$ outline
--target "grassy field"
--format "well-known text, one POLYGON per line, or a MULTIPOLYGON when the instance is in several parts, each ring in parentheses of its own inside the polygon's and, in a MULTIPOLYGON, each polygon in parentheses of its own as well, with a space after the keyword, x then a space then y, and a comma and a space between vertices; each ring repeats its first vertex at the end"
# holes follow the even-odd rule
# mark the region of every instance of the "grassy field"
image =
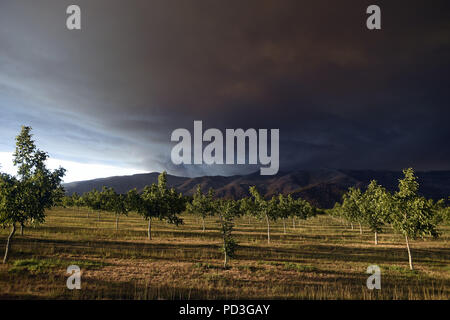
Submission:
MULTIPOLYGON (((6 265, 0 265, 0 299, 32 299, 37 298, 68 299, 450 299, 450 227, 441 227, 442 236, 437 240, 429 239, 412 241, 412 250, 416 271, 409 271, 407 254, 403 238, 387 229, 379 237, 379 246, 373 245, 373 235, 366 230, 361 237, 358 227, 353 230, 330 216, 319 216, 306 221, 297 221, 295 230, 290 220, 285 235, 281 221, 272 227, 271 244, 267 244, 265 223, 247 218, 237 219, 234 233, 240 246, 230 268, 226 270, 222 269, 221 240, 214 217, 206 221, 206 232, 202 232, 201 223, 196 217, 183 215, 185 224, 177 227, 158 221, 153 222, 153 241, 146 240, 146 222, 134 214, 121 219, 117 232, 113 214, 102 213, 100 223, 94 213, 88 219, 86 210, 56 209, 49 211, 46 223, 38 227, 26 228, 23 236, 18 232, 13 241, 10 259, 6 265), (73 264, 80 266, 82 273, 82 290, 68 290, 66 286, 66 268, 73 264), (367 290, 365 269, 374 263, 381 268, 381 290, 367 290)), ((4 253, 8 230, 0 230, 0 255, 4 253)))

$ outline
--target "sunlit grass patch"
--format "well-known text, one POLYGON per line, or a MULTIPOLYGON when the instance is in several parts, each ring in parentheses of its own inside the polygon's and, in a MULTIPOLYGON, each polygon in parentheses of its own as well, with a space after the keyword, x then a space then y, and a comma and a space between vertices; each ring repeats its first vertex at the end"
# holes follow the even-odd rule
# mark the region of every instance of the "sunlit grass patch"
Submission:
POLYGON ((409 267, 405 267, 393 265, 394 266, 389 266, 388 265, 387 270, 392 273, 401 275, 407 277, 418 277, 422 274, 417 270, 410 270, 409 267))
POLYGON ((284 269, 287 270, 292 270, 300 272, 314 272, 319 270, 314 266, 308 265, 302 265, 297 263, 285 262, 284 265, 284 269))
POLYGON ((72 265, 75 265, 83 269, 89 270, 98 269, 103 267, 107 265, 106 263, 98 261, 84 260, 67 260, 47 258, 32 258, 30 259, 23 259, 15 260, 12 265, 8 270, 9 273, 29 273, 33 274, 44 273, 48 272, 53 269, 62 268, 66 268, 72 265))

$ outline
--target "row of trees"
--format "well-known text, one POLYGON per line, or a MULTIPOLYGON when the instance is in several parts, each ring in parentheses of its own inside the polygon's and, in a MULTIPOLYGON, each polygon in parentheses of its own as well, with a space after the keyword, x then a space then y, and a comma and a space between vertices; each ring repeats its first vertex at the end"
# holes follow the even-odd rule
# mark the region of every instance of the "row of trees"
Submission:
POLYGON ((173 188, 169 189, 167 186, 167 175, 165 171, 159 175, 157 183, 150 186, 146 186, 140 194, 136 189, 131 190, 126 194, 118 194, 113 188, 103 187, 101 192, 95 189, 80 196, 75 193, 71 196, 67 196, 63 198, 61 204, 65 207, 87 207, 89 216, 89 209, 97 213, 100 221, 100 212, 105 211, 114 213, 116 220, 116 229, 117 231, 120 216, 127 216, 131 210, 142 216, 148 223, 148 237, 150 241, 152 237, 151 230, 151 223, 153 219, 164 220, 172 224, 179 225, 184 221, 177 216, 185 210, 186 200, 181 193, 177 193, 173 188))
POLYGON ((249 189, 251 197, 243 198, 237 201, 220 199, 214 200, 214 190, 211 189, 204 195, 199 184, 193 197, 192 202, 187 203, 187 212, 201 217, 203 231, 205 231, 205 217, 218 215, 221 228, 223 243, 223 251, 225 255, 224 265, 226 266, 228 257, 232 257, 237 244, 232 236, 233 222, 234 218, 242 216, 251 216, 261 220, 265 220, 267 225, 267 240, 270 244, 270 226, 272 222, 282 219, 284 224, 284 230, 286 233, 286 220, 291 217, 295 223, 295 219, 306 219, 316 214, 316 210, 307 201, 300 199, 294 200, 291 195, 285 196, 281 194, 274 196, 268 200, 263 197, 254 186, 249 189))
POLYGON ((332 214, 343 218, 352 224, 359 223, 361 235, 362 231, 361 225, 365 225, 374 233, 375 245, 378 245, 378 234, 382 232, 385 225, 389 225, 397 232, 404 236, 408 253, 410 270, 413 270, 413 265, 410 244, 410 239, 427 236, 438 237, 437 224, 448 218, 448 208, 444 208, 444 200, 436 201, 430 200, 418 194, 419 184, 412 168, 403 170, 404 177, 399 180, 398 190, 392 193, 387 190, 376 182, 375 180, 371 181, 367 188, 364 192, 357 188, 351 188, 343 195, 342 203, 337 203, 333 209, 332 214))
POLYGON ((247 214, 252 215, 259 219, 263 219, 266 221, 267 229, 267 240, 270 244, 270 229, 271 223, 282 219, 284 227, 284 232, 286 232, 286 220, 292 218, 295 227, 295 219, 299 219, 304 220, 315 215, 317 210, 306 201, 300 198, 294 200, 291 195, 285 196, 281 194, 274 196, 268 200, 263 197, 253 185, 249 190, 251 197, 242 199, 242 203, 243 211, 247 214))
POLYGON ((64 197, 62 204, 67 207, 75 207, 79 208, 84 206, 97 213, 100 220, 100 211, 108 211, 114 213, 116 217, 116 229, 118 229, 118 222, 121 215, 128 215, 129 211, 134 211, 148 221, 148 239, 151 240, 151 225, 152 219, 164 220, 170 223, 177 225, 183 222, 178 216, 181 212, 186 211, 201 218, 203 231, 205 231, 205 218, 217 216, 223 241, 222 249, 224 256, 224 266, 226 267, 229 259, 234 257, 237 244, 232 235, 234 224, 234 219, 244 215, 266 221, 267 227, 267 240, 270 244, 270 227, 272 222, 282 219, 286 231, 286 220, 291 217, 295 223, 295 219, 305 219, 314 215, 317 211, 307 201, 300 199, 294 199, 290 196, 277 195, 267 200, 259 193, 255 187, 250 188, 251 197, 238 200, 226 199, 216 199, 214 190, 210 189, 207 193, 203 193, 199 184, 191 200, 172 189, 167 189, 167 176, 164 171, 158 178, 158 183, 147 187, 140 193, 135 189, 131 190, 126 194, 117 194, 113 188, 103 187, 102 191, 93 190, 80 196, 76 194, 64 197))

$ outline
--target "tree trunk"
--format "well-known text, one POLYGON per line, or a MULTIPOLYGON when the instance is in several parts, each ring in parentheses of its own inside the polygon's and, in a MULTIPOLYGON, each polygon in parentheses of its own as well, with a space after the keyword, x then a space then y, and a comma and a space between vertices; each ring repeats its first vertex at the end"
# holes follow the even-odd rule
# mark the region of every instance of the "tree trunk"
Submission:
POLYGON ((375 235, 375 245, 379 244, 378 243, 378 240, 377 233, 376 231, 374 237, 375 235))
POLYGON ((202 218, 202 224, 203 232, 205 232, 205 220, 203 216, 202 218))
POLYGON ((413 267, 411 252, 409 244, 408 236, 406 234, 405 236, 407 248, 408 253, 409 261, 410 270, 414 270, 413 267))
POLYGON ((359 223, 360 235, 364 234, 363 233, 361 223, 359 223))
POLYGON ((228 268, 227 267, 228 261, 228 256, 226 252, 226 250, 224 250, 224 269, 228 268))
POLYGON ((296 228, 295 221, 295 217, 293 217, 293 228, 295 229, 296 228))
POLYGON ((116 232, 118 229, 119 215, 116 215, 116 232))
POLYGON ((286 234, 286 221, 284 218, 283 221, 284 234, 286 234))
POLYGON ((8 236, 6 248, 4 257, 3 262, 3 264, 5 264, 8 258, 8 254, 12 238, 14 236, 16 229, 16 227, 14 223, 12 226, 12 230, 9 236, 8 236))
POLYGON ((354 226, 352 222, 351 223, 351 230, 354 230, 354 226))
POLYGON ((23 236, 24 232, 24 226, 21 222, 21 226, 20 233, 21 231, 21 236, 23 236))
POLYGON ((100 222, 100 211, 98 211, 98 222, 100 222))
POLYGON ((151 217, 148 221, 148 240, 151 240, 152 239, 151 234, 151 217))
POLYGON ((270 223, 268 215, 266 214, 267 231, 267 238, 269 244, 270 242, 270 223))

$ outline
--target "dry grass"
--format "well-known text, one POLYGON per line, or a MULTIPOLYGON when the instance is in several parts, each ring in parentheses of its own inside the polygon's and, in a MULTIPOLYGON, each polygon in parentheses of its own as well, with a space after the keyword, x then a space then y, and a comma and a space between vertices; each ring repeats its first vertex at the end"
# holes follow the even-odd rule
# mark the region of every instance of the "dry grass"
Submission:
MULTIPOLYGON (((146 223, 138 216, 133 214, 120 220, 119 231, 115 231, 115 220, 111 214, 102 213, 100 223, 94 213, 87 219, 87 212, 68 209, 54 209, 48 213, 46 225, 25 229, 25 236, 15 236, 9 263, 0 267, 0 299, 27 298, 88 299, 449 299, 450 283, 450 264, 449 227, 441 228, 442 236, 439 240, 427 239, 414 241, 412 245, 413 257, 417 270, 411 273, 408 268, 407 253, 401 236, 393 234, 389 229, 379 237, 380 245, 374 246, 373 235, 365 231, 363 236, 329 216, 320 216, 307 221, 297 222, 296 229, 289 221, 287 233, 283 233, 282 222, 272 226, 272 243, 267 245, 265 224, 256 220, 240 219, 236 222, 235 234, 240 246, 229 270, 223 270, 218 229, 214 218, 208 219, 206 232, 202 233, 200 220, 191 216, 184 216, 185 224, 178 227, 157 221, 153 224, 154 240, 146 241, 146 223), (366 288, 366 268, 372 264, 380 265, 382 272, 382 290, 371 291, 366 288), (82 268, 82 289, 70 291, 66 287, 66 268, 73 263, 82 268)), ((8 230, 0 230, 0 255, 3 252, 8 230)))

